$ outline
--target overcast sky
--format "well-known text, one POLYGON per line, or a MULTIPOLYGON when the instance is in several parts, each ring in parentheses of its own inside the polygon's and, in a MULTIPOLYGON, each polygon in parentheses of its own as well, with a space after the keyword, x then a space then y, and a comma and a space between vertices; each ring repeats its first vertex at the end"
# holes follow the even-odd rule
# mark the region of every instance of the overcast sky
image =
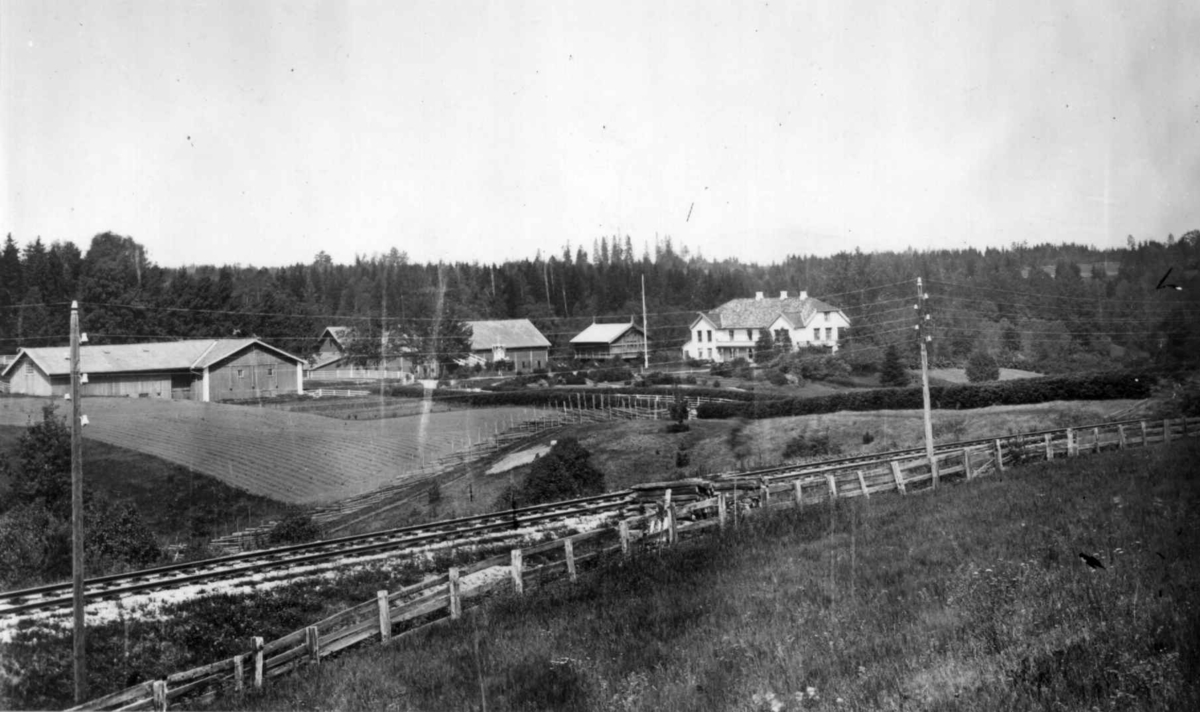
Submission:
POLYGON ((237 262, 264 266, 308 261, 322 249, 339 261, 396 247, 417 260, 498 261, 584 245, 603 235, 630 235, 638 249, 665 234, 710 256, 769 262, 793 254, 1068 241, 1110 246, 1200 228, 1200 8, 1194 0, 1137 3, 1113 1, 893 2, 467 2, 49 1, 5 0, 0 5, 0 229, 22 241, 72 240, 85 247, 93 234, 108 230, 135 237, 161 265, 237 262))

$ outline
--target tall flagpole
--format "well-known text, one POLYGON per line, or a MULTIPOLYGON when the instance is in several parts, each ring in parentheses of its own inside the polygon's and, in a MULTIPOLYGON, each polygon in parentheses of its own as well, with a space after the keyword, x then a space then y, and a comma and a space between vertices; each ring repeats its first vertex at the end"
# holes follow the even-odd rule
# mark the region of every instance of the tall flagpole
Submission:
POLYGON ((70 361, 71 381, 70 388, 72 417, 71 422, 72 529, 73 558, 72 563, 74 619, 73 651, 74 673, 74 698, 77 705, 86 701, 87 691, 85 646, 84 583, 84 547, 82 453, 80 398, 80 335, 78 305, 74 300, 71 305, 70 324, 70 361))

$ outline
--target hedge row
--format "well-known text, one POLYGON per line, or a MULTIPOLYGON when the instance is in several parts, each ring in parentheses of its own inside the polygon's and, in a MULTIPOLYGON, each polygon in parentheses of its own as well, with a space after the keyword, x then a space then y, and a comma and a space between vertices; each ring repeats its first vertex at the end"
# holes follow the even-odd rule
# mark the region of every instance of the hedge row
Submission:
MULTIPOLYGON (((962 384, 930 388, 932 408, 941 409, 969 409, 1000 405, 1026 404, 1062 400, 1140 399, 1150 396, 1154 378, 1142 373, 1106 372, 1068 376, 1056 376, 967 385, 962 384)), ((741 417, 756 419, 845 411, 898 410, 923 408, 923 399, 920 387, 849 391, 812 398, 793 398, 747 403, 703 403, 697 410, 698 417, 710 419, 741 417)))
MULTIPOLYGON (((561 388, 528 388, 523 390, 466 392, 446 389, 435 389, 431 395, 434 400, 442 400, 477 407, 512 406, 541 407, 580 403, 589 408, 594 399, 597 404, 602 396, 631 395, 674 397, 674 387, 577 388, 561 388)), ((754 393, 719 389, 687 387, 680 389, 684 396, 731 399, 750 401, 755 399, 754 393)), ((397 386, 388 390, 389 396, 423 398, 426 392, 419 386, 397 386)))

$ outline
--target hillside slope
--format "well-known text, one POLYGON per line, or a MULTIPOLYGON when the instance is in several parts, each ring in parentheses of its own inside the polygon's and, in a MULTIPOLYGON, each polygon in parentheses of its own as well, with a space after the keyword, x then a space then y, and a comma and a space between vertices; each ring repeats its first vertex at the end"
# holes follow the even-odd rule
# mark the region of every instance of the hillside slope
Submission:
POLYGON ((1200 701, 1200 612, 1194 604, 1200 585, 1200 481, 1190 475, 1200 443, 1190 442, 1036 465, 910 497, 882 496, 759 516, 723 536, 693 540, 660 555, 645 555, 586 575, 573 587, 563 583, 498 602, 463 621, 390 646, 355 653, 273 682, 261 693, 217 699, 216 709, 561 709, 584 710, 1013 709, 1195 709, 1200 701), (1105 568, 1086 566, 1079 554, 1097 557, 1105 568))

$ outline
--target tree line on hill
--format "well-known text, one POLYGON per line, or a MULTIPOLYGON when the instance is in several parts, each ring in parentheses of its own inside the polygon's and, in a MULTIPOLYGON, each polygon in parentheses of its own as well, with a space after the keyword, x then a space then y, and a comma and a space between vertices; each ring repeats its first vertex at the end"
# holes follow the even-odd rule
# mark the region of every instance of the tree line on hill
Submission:
POLYGON ((1135 241, 1123 248, 1102 250, 1081 245, 1019 244, 1006 248, 881 252, 844 252, 824 257, 792 255, 769 266, 706 258, 664 238, 637 256, 630 238, 598 238, 591 252, 567 245, 561 253, 495 264, 420 264, 397 249, 338 265, 323 251, 308 264, 258 268, 239 265, 158 266, 135 239, 107 232, 94 236, 85 251, 69 241, 46 244, 39 238, 20 247, 10 233, 0 250, 0 353, 12 353, 22 346, 66 344, 69 301, 78 298, 91 344, 207 337, 257 336, 301 356, 312 353, 325 326, 354 326, 364 358, 405 347, 420 360, 450 362, 466 352, 466 320, 529 318, 550 340, 555 361, 570 358, 569 339, 594 321, 640 320, 644 276, 653 361, 677 361, 695 315, 734 298, 805 291, 843 310, 853 324, 842 336, 842 355, 856 370, 879 368, 885 348, 895 345, 911 366, 916 352, 912 329, 917 276, 925 278, 932 318, 930 360, 934 365, 963 365, 976 350, 990 354, 999 364, 1054 372, 1099 367, 1124 359, 1189 360, 1200 352, 1200 309, 1188 298, 1199 286, 1200 230, 1175 239, 1135 241))

